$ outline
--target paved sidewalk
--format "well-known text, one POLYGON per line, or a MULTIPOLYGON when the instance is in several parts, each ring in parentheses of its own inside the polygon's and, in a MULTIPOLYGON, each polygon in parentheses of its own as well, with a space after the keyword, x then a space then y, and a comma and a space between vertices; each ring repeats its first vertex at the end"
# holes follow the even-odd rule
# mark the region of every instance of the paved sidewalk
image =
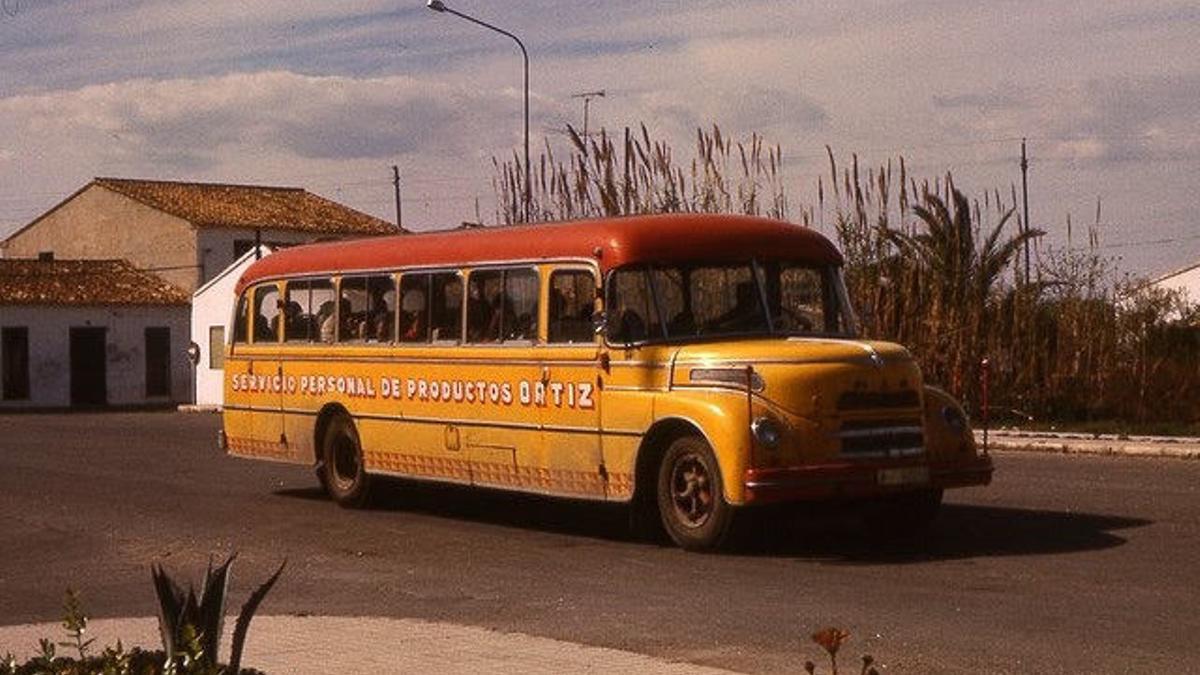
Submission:
MULTIPOLYGON (((242 665, 257 668, 271 674, 301 675, 411 673, 532 673, 636 673, 654 675, 729 675, 731 671, 667 661, 631 652, 590 646, 515 633, 504 633, 482 628, 407 619, 329 617, 259 616, 251 624, 242 665)), ((91 619, 87 635, 96 638, 95 649, 115 644, 118 637, 126 647, 160 648, 157 618, 91 619)), ((22 660, 38 652, 38 639, 46 637, 56 641, 66 639, 60 623, 0 627, 0 656, 9 651, 22 660)), ((226 658, 235 616, 226 620, 222 657, 226 658)), ((71 656, 71 651, 60 648, 60 653, 71 656)))
MULTIPOLYGON (((1006 450, 1118 455, 1191 459, 1200 459, 1200 437, 1132 436, 1062 432, 1040 432, 994 429, 989 431, 989 447, 994 450, 1006 450)), ((982 444, 983 433, 976 429, 976 442, 982 444)))

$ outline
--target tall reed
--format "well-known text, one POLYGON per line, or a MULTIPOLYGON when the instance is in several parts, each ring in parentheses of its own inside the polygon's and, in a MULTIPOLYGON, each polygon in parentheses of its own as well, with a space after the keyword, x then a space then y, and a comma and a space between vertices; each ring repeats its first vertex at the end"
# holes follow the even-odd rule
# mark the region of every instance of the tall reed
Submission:
MULTIPOLYGON (((865 336, 905 343, 920 360, 928 382, 943 384, 978 410, 980 359, 990 360, 993 412, 1034 420, 1116 420, 1126 423, 1200 424, 1200 309, 1171 292, 1154 289, 1143 280, 1119 274, 1113 262, 1100 254, 1099 224, 1089 228, 1086 247, 1054 247, 1040 242, 1041 232, 1021 224, 1015 187, 987 190, 971 198, 958 189, 951 172, 931 179, 911 176, 904 156, 866 167, 855 154, 843 165, 827 145, 828 174, 816 178, 816 203, 798 206, 796 222, 809 227, 829 227, 846 259, 845 278, 865 336), (1036 247, 1036 264, 1025 275, 1021 250, 1028 244, 1036 247)), ((742 213, 786 220, 791 216, 782 168, 782 150, 755 133, 745 140, 732 140, 717 127, 698 129, 691 159, 680 161, 667 141, 654 139, 644 124, 615 138, 605 131, 587 140, 569 128, 570 148, 561 160, 548 143, 532 173, 533 221, 666 212, 742 213)), ((494 161, 499 223, 521 222, 524 169, 515 153, 512 161, 494 161)))

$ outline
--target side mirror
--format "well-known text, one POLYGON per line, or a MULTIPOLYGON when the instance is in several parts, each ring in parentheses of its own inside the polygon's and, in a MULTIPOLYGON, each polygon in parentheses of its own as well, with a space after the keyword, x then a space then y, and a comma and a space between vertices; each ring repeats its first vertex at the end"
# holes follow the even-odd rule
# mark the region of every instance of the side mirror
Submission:
POLYGON ((592 315, 593 330, 596 335, 603 334, 607 329, 608 320, 607 313, 601 309, 597 309, 592 315))

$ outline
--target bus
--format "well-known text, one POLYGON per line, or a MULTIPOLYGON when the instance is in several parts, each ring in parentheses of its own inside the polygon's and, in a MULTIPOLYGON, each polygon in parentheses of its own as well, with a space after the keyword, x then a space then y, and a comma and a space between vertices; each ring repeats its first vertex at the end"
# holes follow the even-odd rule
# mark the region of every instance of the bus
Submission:
POLYGON ((640 528, 652 527, 689 551, 720 548, 739 509, 761 505, 835 500, 870 504, 876 522, 891 532, 917 530, 935 517, 946 488, 989 484, 993 468, 986 450, 977 447, 964 409, 943 390, 925 384, 912 355, 898 344, 862 339, 841 277, 842 256, 831 242, 813 229, 764 218, 705 214, 671 214, 409 234, 299 246, 275 253, 251 265, 240 278, 225 366, 222 448, 229 455, 309 465, 334 501, 349 508, 365 504, 374 478, 383 475, 627 504, 640 528))

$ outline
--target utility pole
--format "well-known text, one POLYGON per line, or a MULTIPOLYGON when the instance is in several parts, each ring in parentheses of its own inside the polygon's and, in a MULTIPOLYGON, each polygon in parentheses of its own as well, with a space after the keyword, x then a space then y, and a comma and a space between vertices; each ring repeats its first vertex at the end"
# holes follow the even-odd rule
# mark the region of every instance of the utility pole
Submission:
POLYGON ((586 145, 588 137, 589 107, 591 98, 598 97, 605 97, 606 93, 604 90, 595 90, 571 95, 572 98, 582 98, 584 103, 583 114, 583 139, 586 145))
MULTIPOLYGON (((1023 217, 1023 231, 1026 232, 1030 231, 1027 173, 1028 175, 1028 161, 1026 151, 1026 139, 1022 137, 1021 148, 1021 159, 1020 166, 1022 173, 1023 217)), ((1023 242, 1024 250, 1024 279, 1027 284, 1030 280, 1030 255, 1029 240, 1028 238, 1023 242)))
POLYGON ((396 223, 398 230, 403 230, 402 221, 401 203, 400 176, 397 164, 392 166, 393 176, 393 182, 395 199, 396 215, 396 223))

